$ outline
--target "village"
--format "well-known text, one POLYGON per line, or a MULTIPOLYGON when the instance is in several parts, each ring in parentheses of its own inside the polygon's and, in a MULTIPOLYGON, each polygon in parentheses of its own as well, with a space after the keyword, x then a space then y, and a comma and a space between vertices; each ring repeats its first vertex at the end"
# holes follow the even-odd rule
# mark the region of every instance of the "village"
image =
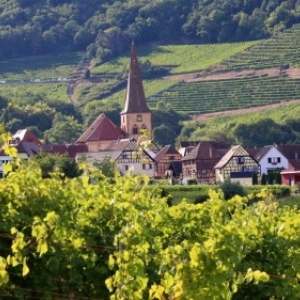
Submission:
MULTIPOLYGON (((77 162, 84 160, 89 163, 98 163, 108 159, 114 161, 121 174, 130 173, 134 175, 142 174, 154 179, 169 179, 170 183, 185 184, 210 184, 221 183, 227 180, 238 182, 243 185, 280 183, 293 186, 300 182, 300 145, 295 144, 287 145, 267 145, 261 148, 246 148, 242 145, 232 145, 215 141, 182 141, 177 149, 172 145, 166 145, 160 149, 151 138, 152 127, 151 118, 151 113, 146 100, 135 45, 132 44, 126 95, 124 107, 120 114, 121 127, 114 124, 105 114, 100 114, 96 119, 73 144, 55 144, 43 143, 29 129, 21 129, 13 134, 10 145, 16 147, 20 158, 26 159, 37 154, 41 151, 60 155, 66 154, 77 162)), ((0 156, 0 176, 3 177, 4 164, 14 159, 6 155, 2 149, 0 156)))

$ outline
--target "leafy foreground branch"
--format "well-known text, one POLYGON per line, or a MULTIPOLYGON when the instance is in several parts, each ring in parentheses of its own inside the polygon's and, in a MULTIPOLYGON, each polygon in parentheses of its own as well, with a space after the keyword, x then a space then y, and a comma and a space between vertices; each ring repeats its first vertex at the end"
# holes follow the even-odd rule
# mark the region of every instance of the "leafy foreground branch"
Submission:
POLYGON ((97 172, 92 173, 92 177, 82 176, 78 178, 62 180, 59 174, 44 179, 36 164, 28 166, 19 165, 18 170, 0 181, 0 291, 1 299, 131 299, 210 299, 300 299, 300 287, 300 213, 296 208, 279 208, 265 190, 259 195, 266 200, 247 207, 246 198, 237 196, 225 202, 222 192, 210 191, 210 200, 202 204, 192 205, 184 202, 170 208, 157 188, 149 189, 147 177, 115 176, 113 182, 97 172))

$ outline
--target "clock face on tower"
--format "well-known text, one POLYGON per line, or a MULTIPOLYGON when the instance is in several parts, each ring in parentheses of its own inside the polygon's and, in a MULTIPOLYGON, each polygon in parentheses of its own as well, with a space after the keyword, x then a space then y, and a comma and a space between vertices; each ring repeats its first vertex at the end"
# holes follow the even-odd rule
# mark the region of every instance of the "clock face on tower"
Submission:
POLYGON ((142 121, 142 116, 143 115, 139 114, 137 116, 137 121, 140 122, 142 121))

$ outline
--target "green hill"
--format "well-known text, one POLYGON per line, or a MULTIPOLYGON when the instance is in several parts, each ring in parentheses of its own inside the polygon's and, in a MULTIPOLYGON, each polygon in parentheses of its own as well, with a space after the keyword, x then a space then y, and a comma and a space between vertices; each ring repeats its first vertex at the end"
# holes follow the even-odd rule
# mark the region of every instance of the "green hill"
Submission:
POLYGON ((257 69, 269 68, 282 66, 286 68, 291 67, 300 67, 300 25, 298 24, 291 29, 276 35, 271 39, 262 41, 252 47, 229 58, 223 61, 221 65, 223 71, 230 70, 257 69))
POLYGON ((183 82, 161 92, 148 98, 149 106, 154 107, 158 101, 162 100, 171 104, 176 111, 183 112, 190 114, 200 114, 228 110, 240 109, 277 103, 283 101, 287 101, 295 99, 300 99, 300 79, 291 79, 287 77, 273 77, 265 76, 263 77, 258 77, 240 78, 224 80, 216 80, 192 82, 183 82))
MULTIPOLYGON (((255 45, 260 41, 251 41, 253 42, 233 43, 198 45, 172 45, 158 46, 146 45, 138 48, 138 57, 141 62, 150 61, 151 65, 168 68, 171 74, 176 74, 200 71, 204 70, 218 64, 236 54, 242 52, 246 49, 255 45)), ((116 75, 122 73, 123 69, 128 65, 128 59, 130 55, 129 50, 126 54, 103 64, 101 64, 92 68, 92 73, 96 75, 107 74, 112 74, 116 75)))

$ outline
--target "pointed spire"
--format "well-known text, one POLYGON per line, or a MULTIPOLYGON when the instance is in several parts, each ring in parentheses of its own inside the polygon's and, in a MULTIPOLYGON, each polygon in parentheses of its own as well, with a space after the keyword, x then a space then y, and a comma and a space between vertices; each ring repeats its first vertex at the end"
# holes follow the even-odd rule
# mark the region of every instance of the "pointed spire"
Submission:
POLYGON ((124 109, 123 109, 122 113, 139 113, 150 112, 147 104, 143 87, 142 79, 137 57, 136 48, 134 43, 132 43, 131 48, 131 59, 129 69, 129 73, 128 77, 126 97, 124 109))

